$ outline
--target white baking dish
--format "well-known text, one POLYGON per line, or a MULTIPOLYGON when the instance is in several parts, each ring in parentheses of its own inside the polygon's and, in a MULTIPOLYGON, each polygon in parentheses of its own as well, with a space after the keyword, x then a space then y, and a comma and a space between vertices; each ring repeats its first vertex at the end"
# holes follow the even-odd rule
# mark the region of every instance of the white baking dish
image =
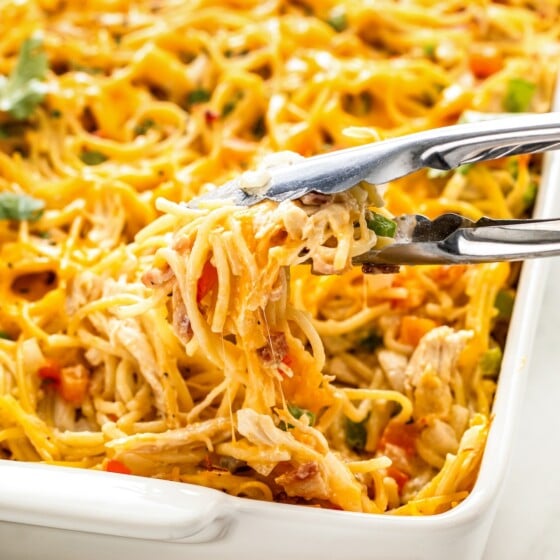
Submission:
MULTIPOLYGON (((380 558, 389 560, 436 559, 473 560, 481 557, 498 503, 498 499, 507 468, 516 417, 523 398, 531 349, 549 263, 545 260, 526 262, 522 273, 494 406, 494 418, 478 480, 472 494, 457 509, 432 517, 400 517, 347 513, 295 506, 265 503, 227 496, 217 491, 190 485, 109 473, 0 461, 0 556, 3 560, 22 559, 60 560, 127 559, 143 560, 266 559, 303 558, 307 560, 337 558, 380 558)), ((547 155, 536 215, 544 217, 560 216, 560 153, 547 155)))

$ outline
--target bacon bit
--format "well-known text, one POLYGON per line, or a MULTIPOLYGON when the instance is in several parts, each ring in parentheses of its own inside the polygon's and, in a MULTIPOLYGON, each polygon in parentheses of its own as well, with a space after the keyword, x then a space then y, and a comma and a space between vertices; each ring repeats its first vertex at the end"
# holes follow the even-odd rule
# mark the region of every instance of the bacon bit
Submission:
POLYGON ((378 447, 381 450, 389 444, 400 448, 410 457, 416 454, 416 441, 418 434, 418 428, 413 424, 403 424, 399 422, 391 421, 387 425, 380 439, 378 447))
POLYGON ((207 124, 211 124, 218 120, 221 116, 216 112, 209 109, 205 109, 204 114, 205 120, 207 124))
POLYGON ((317 206, 322 205, 328 202, 331 198, 330 196, 322 193, 316 192, 311 192, 304 195, 300 198, 301 203, 305 205, 313 206, 317 206))
POLYGON ((410 480, 410 476, 406 473, 399 469, 391 465, 391 466, 387 468, 387 475, 395 480, 399 490, 399 493, 402 493, 403 488, 406 483, 410 480))
POLYGON ((393 274, 398 273, 400 269, 400 265, 388 264, 383 264, 363 263, 362 266, 362 272, 365 274, 393 274))
POLYGON ((52 384, 56 387, 58 387, 60 383, 61 377, 61 368, 57 363, 53 361, 49 361, 43 366, 38 369, 38 375, 42 380, 52 384))
POLYGON ((197 285, 197 303, 201 302, 207 294, 215 288, 218 282, 218 276, 217 269, 208 261, 205 262, 202 273, 198 280, 197 285))
POLYGON ((119 461, 114 459, 109 459, 105 466, 105 471, 122 474, 132 474, 132 471, 126 465, 119 461))
POLYGON ((210 455, 208 453, 204 458, 201 463, 202 468, 203 468, 209 471, 214 469, 212 468, 214 468, 212 460, 210 455))
POLYGON ((159 286, 164 284, 170 280, 174 277, 174 273, 167 263, 163 269, 158 268, 154 268, 145 272, 142 276, 141 279, 144 285, 148 287, 154 287, 159 286))
POLYGON ((291 365, 283 360, 287 358, 288 346, 287 341, 284 333, 270 333, 269 344, 257 349, 256 352, 259 357, 264 364, 265 365, 271 367, 283 361, 287 366, 291 365))
POLYGON ((287 353, 286 353, 284 357, 282 358, 281 362, 291 369, 294 364, 294 358, 287 353))
POLYGON ((89 374, 86 368, 82 364, 75 366, 62 368, 59 388, 59 392, 63 399, 72 404, 79 405, 83 402, 86 396, 89 383, 89 374))

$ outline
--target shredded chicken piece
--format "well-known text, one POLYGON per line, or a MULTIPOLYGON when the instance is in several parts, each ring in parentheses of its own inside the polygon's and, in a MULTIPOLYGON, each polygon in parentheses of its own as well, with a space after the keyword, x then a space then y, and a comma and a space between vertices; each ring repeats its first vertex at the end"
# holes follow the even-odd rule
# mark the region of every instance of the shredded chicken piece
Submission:
POLYGON ((406 375, 407 359, 405 355, 396 352, 392 350, 384 349, 380 349, 376 354, 380 365, 389 383, 393 389, 400 392, 404 392, 404 388, 406 375))
POLYGON ((167 263, 163 269, 158 268, 154 268, 147 271, 143 274, 141 279, 144 285, 148 287, 162 286, 168 282, 174 277, 174 273, 170 266, 167 263))
POLYGON ((216 418, 211 420, 191 424, 186 427, 167 431, 162 433, 141 433, 112 440, 106 443, 107 448, 114 450, 116 454, 131 452, 149 454, 182 447, 205 444, 209 441, 217 442, 225 438, 230 434, 231 422, 229 418, 216 418))
POLYGON ((414 416, 416 420, 425 418, 431 415, 439 417, 447 417, 453 403, 453 396, 450 383, 453 377, 457 372, 457 364, 462 351, 474 334, 470 331, 455 331, 447 326, 441 326, 432 330, 423 337, 413 354, 406 368, 404 385, 407 396, 412 400, 414 407, 414 416))

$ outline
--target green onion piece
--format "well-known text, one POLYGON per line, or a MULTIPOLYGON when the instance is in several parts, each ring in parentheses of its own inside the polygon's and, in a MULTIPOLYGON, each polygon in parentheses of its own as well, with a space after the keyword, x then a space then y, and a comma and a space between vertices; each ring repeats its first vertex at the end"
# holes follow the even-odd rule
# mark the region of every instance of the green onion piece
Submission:
POLYGON ((518 112, 525 112, 530 108, 531 102, 536 90, 536 85, 522 78, 514 78, 509 81, 504 99, 503 100, 503 107, 506 111, 515 113, 518 112))
POLYGON ((462 165, 457 168, 456 172, 457 172, 462 175, 465 176, 467 175, 474 165, 473 163, 468 163, 462 165))
POLYGON ((25 195, 16 194, 14 193, 4 192, 0 194, 0 220, 13 220, 22 221, 26 220, 31 222, 36 221, 40 218, 44 210, 44 201, 25 195))
POLYGON ((346 14, 342 13, 336 13, 338 14, 333 14, 325 21, 337 32, 342 32, 348 27, 348 23, 347 19, 346 14))
POLYGON ((9 340, 13 340, 11 336, 6 332, 4 331, 0 331, 0 339, 9 340))
POLYGON ((525 208, 529 208, 532 207, 535 201, 538 189, 536 182, 531 181, 528 186, 524 193, 522 198, 525 208))
POLYGON ((497 375, 499 371, 502 359, 502 353, 501 348, 497 346, 488 350, 481 356, 479 364, 483 375, 489 377, 497 375))
POLYGON ((209 101, 211 97, 211 92, 205 89, 200 88, 192 91, 188 93, 187 98, 187 104, 192 105, 202 103, 209 101))
POLYGON ((436 46, 436 45, 432 43, 428 43, 423 46, 423 51, 425 56, 429 58, 433 58, 435 56, 436 46))
POLYGON ((497 317, 500 319, 510 319, 512 314, 514 303, 514 294, 512 290, 500 290, 497 294, 495 299, 494 306, 498 311, 497 317))
POLYGON ((83 150, 80 155, 80 158, 82 162, 89 166, 93 166, 98 165, 106 161, 109 158, 104 154, 94 150, 83 150))
POLYGON ((397 226, 396 222, 381 215, 375 213, 371 213, 371 216, 367 220, 367 225, 369 229, 374 231, 378 236, 383 237, 394 237, 396 232, 397 226))
POLYGON ((508 160, 507 165, 507 169, 510 174, 511 174, 513 179, 517 179, 519 172, 519 162, 517 158, 513 158, 508 160))
POLYGON ((54 119, 57 119, 61 117, 62 116, 62 112, 58 109, 52 109, 50 112, 50 117, 54 119))
POLYGON ((346 418, 345 429, 345 436, 346 444, 352 449, 356 451, 364 451, 367 439, 367 431, 366 426, 367 418, 361 422, 354 422, 346 418))
POLYGON ((309 425, 314 425, 316 418, 314 413, 306 409, 303 409, 295 405, 288 403, 287 406, 289 412, 294 418, 299 419, 304 415, 308 416, 309 420, 309 425))

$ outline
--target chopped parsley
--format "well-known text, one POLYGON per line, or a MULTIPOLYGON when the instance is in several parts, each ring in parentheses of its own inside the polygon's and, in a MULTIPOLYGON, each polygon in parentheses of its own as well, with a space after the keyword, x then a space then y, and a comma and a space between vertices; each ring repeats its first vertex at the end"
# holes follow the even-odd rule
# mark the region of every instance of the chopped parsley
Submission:
POLYGON ((106 161, 108 158, 106 155, 98 151, 85 149, 81 152, 80 157, 82 162, 89 166, 93 166, 98 165, 106 161))
POLYGON ((187 94, 187 101, 188 105, 192 105, 206 102, 210 100, 211 96, 211 92, 205 89, 199 88, 201 89, 196 89, 192 91, 187 94))
POLYGON ((149 129, 153 128, 156 124, 154 120, 150 118, 145 118, 147 119, 144 119, 135 126, 134 131, 135 136, 145 135, 149 129))
POLYGON ((222 109, 221 116, 224 117, 228 116, 235 108, 240 100, 244 97, 242 92, 236 92, 229 101, 225 103, 222 109))
POLYGON ((356 451, 364 451, 367 439, 367 431, 366 426, 367 418, 361 422, 354 422, 349 419, 346 419, 345 426, 345 439, 347 446, 356 451))

